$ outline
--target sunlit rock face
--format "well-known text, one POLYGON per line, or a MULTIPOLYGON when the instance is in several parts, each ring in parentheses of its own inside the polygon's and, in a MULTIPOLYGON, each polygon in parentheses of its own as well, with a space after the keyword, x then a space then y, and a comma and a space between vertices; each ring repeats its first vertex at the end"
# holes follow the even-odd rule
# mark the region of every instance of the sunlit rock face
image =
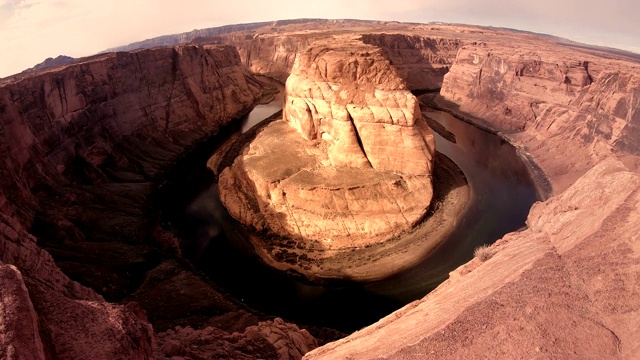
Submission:
POLYGON ((431 173, 434 144, 431 132, 422 118, 417 100, 408 90, 404 82, 376 47, 365 45, 356 40, 334 46, 329 42, 316 44, 300 57, 286 84, 286 97, 284 109, 284 119, 306 139, 313 140, 320 138, 327 144, 330 165, 393 171, 413 175, 427 175, 431 173))
POLYGON ((422 117, 416 100, 379 48, 348 38, 334 38, 315 43, 300 55, 286 84, 283 120, 270 123, 245 149, 232 165, 221 173, 219 185, 222 200, 234 217, 257 230, 316 244, 317 249, 344 249, 357 248, 380 242, 412 229, 426 215, 432 196, 432 171, 435 146, 433 134, 422 117))

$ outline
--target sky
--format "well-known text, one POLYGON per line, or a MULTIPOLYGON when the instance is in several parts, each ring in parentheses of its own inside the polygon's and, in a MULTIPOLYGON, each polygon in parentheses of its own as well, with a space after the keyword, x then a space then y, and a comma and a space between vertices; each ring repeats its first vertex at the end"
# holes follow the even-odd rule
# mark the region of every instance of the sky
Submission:
POLYGON ((0 78, 17 73, 38 63, 49 57, 64 55, 75 57, 88 56, 109 48, 158 36, 230 24, 301 18, 388 20, 415 22, 437 21, 513 28, 551 34, 586 43, 614 47, 640 53, 640 3, 636 0, 393 0, 231 0, 223 1, 197 0, 0 0, 0 78))

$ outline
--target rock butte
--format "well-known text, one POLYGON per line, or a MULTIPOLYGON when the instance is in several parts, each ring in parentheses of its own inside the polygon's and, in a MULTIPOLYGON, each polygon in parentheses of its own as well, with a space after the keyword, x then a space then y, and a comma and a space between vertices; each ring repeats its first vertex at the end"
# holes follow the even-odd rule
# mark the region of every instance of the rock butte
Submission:
POLYGON ((31 72, 0 80, 0 247, 1 315, 0 356, 30 359, 57 358, 136 359, 170 356, 248 358, 298 357, 316 345, 307 332, 273 318, 263 319, 218 293, 215 287, 189 270, 176 251, 176 239, 154 223, 149 196, 154 185, 175 159, 231 119, 245 112, 257 101, 265 82, 243 69, 285 80, 297 58, 312 42, 347 34, 380 48, 411 90, 431 90, 422 101, 498 132, 517 146, 548 181, 546 200, 533 206, 525 229, 505 236, 490 248, 490 260, 475 259, 457 269, 434 292, 342 340, 328 344, 304 355, 309 359, 376 358, 634 358, 640 351, 640 246, 637 237, 640 226, 640 180, 638 173, 640 74, 639 56, 569 43, 560 39, 492 28, 438 24, 412 24, 353 21, 302 21, 248 25, 235 32, 196 32, 175 37, 204 43, 227 43, 234 47, 189 46, 100 55, 67 65, 31 72), (114 301, 138 299, 140 306, 114 301))
MULTIPOLYGON (((435 151, 434 135, 420 112, 419 104, 379 48, 357 40, 340 38, 314 43, 299 56, 286 83, 282 120, 271 123, 252 140, 237 159, 219 174, 220 197, 232 216, 267 237, 281 238, 283 243, 295 240, 303 251, 292 256, 308 259, 305 263, 296 264, 295 268, 311 277, 339 273, 344 264, 335 268, 325 264, 318 268, 311 269, 312 264, 330 250, 333 256, 379 243, 413 229, 426 214, 432 197, 432 174, 435 151)), ((269 251, 259 251, 268 262, 285 269, 290 266, 276 263, 287 261, 286 249, 273 244, 276 240, 271 239, 257 246, 269 247, 269 251)))

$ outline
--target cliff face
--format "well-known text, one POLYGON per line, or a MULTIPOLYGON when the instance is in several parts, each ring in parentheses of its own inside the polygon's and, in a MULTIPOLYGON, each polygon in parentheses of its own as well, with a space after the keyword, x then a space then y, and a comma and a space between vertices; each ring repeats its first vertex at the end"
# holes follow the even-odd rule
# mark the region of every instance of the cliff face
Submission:
MULTIPOLYGON (((150 219, 146 218, 145 199, 152 189, 151 181, 191 147, 214 132, 231 119, 244 113, 254 104, 260 91, 258 84, 241 69, 237 52, 232 47, 212 48, 182 47, 105 55, 70 66, 44 72, 0 87, 2 153, 5 160, 0 169, 2 190, 0 203, 4 214, 18 225, 6 225, 27 232, 35 222, 42 244, 65 255, 64 270, 83 280, 83 283, 104 291, 104 282, 115 281, 98 275, 94 277, 82 266, 72 265, 82 261, 82 253, 101 251, 114 238, 129 244, 141 244, 149 237, 150 219), (95 245, 81 245, 86 241, 95 245), (93 209, 87 212, 90 203, 93 209)), ((149 260, 154 254, 151 248, 134 254, 132 249, 120 248, 121 252, 134 259, 139 256, 149 260)), ((114 259, 98 258, 93 261, 109 268, 114 259)), ((3 260, 15 265, 15 260, 6 259, 14 252, 5 250, 3 260)), ((21 252, 38 252, 37 248, 25 250, 21 252)), ((127 287, 133 286, 130 280, 126 280, 127 287)))
MULTIPOLYGON (((256 230, 272 234, 297 243, 298 249, 308 249, 294 268, 310 277, 340 277, 339 273, 349 270, 320 263, 318 259, 332 257, 381 243, 410 230, 425 216, 432 198, 432 178, 435 150, 434 137, 420 111, 417 101, 379 48, 347 37, 315 42, 299 56, 287 81, 282 121, 270 124, 248 144, 231 165, 221 172, 219 181, 220 197, 232 216, 256 230)), ((269 245, 260 242, 261 255, 279 268, 287 267, 290 256, 282 256, 286 250, 270 241, 269 245)))
POLYGON ((0 88, 0 106, 3 122, 3 138, 6 149, 11 149, 15 163, 11 168, 29 178, 62 176, 67 181, 81 181, 83 175, 97 183, 110 175, 120 179, 132 177, 139 181, 154 177, 161 168, 166 168, 186 147, 214 132, 229 119, 248 110, 259 92, 258 85, 240 70, 238 53, 229 47, 217 49, 213 48, 179 47, 107 55, 56 71, 46 72, 0 88), (142 163, 140 157, 146 152, 155 155, 159 161, 142 163), (87 170, 78 169, 80 161, 92 169, 92 174, 87 170), (123 149, 122 143, 127 143, 129 149, 123 149))
POLYGON ((317 34, 301 33, 258 33, 260 32, 240 35, 230 35, 222 38, 220 41, 234 46, 237 48, 243 63, 250 71, 272 77, 283 83, 286 81, 299 54, 303 52, 309 45, 315 41, 325 38, 326 34, 321 33, 317 34))
POLYGON ((238 49, 243 63, 253 72, 270 76, 284 83, 287 79, 297 58, 314 42, 333 37, 349 36, 354 38, 359 37, 363 43, 374 46, 382 50, 386 59, 391 63, 408 88, 412 90, 439 90, 444 76, 455 59, 458 49, 465 44, 466 40, 441 34, 428 35, 424 34, 406 34, 407 29, 396 25, 371 22, 361 27, 349 27, 345 24, 332 24, 323 31, 321 25, 308 24, 304 27, 274 27, 221 36, 214 41, 233 45, 238 49), (381 32, 370 32, 377 30, 381 32))
POLYGON ((640 78, 637 74, 638 66, 627 62, 612 60, 574 51, 570 48, 557 46, 551 50, 542 50, 542 45, 524 44, 516 48, 501 46, 466 46, 458 53, 455 64, 445 78, 441 94, 444 100, 438 103, 444 107, 452 109, 506 134, 533 151, 551 146, 556 151, 561 151, 569 158, 558 162, 553 152, 540 152, 535 158, 551 178, 559 178, 554 185, 560 190, 564 189, 582 173, 599 161, 615 153, 626 153, 637 154, 638 149, 640 116, 638 105, 640 97, 640 78))
POLYGON ((409 89, 416 90, 431 90, 436 91, 441 88, 444 75, 448 72, 449 68, 454 62, 458 50, 464 43, 461 39, 433 36, 424 36, 398 33, 394 34, 379 33, 381 34, 362 34, 362 41, 381 48, 391 63, 405 81, 409 89))
MULTIPOLYGON (((0 149, 3 161, 0 166, 0 259, 3 285, 3 311, 25 313, 24 319, 11 320, 1 337, 11 342, 8 356, 31 358, 96 358, 151 358, 155 350, 155 334, 139 307, 108 304, 95 292, 69 279, 56 265, 44 246, 58 256, 60 266, 76 279, 111 297, 116 296, 124 284, 135 285, 130 275, 131 267, 117 270, 119 262, 146 261, 159 245, 142 220, 153 180, 182 154, 232 119, 244 113, 254 104, 261 92, 261 86, 241 68, 238 53, 232 47, 179 47, 103 55, 63 67, 48 69, 19 80, 6 79, 0 88, 0 149), (14 321, 32 324, 23 327, 14 321)), ((147 262, 143 267, 155 266, 147 262)))

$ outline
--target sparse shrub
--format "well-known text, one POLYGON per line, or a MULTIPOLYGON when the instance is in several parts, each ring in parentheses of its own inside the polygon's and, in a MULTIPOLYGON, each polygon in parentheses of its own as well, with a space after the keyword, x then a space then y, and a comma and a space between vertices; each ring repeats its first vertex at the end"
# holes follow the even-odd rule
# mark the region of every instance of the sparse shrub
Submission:
POLYGON ((475 248, 474 252, 474 256, 480 260, 482 262, 483 262, 491 258, 494 254, 492 248, 488 245, 486 243, 475 248))

